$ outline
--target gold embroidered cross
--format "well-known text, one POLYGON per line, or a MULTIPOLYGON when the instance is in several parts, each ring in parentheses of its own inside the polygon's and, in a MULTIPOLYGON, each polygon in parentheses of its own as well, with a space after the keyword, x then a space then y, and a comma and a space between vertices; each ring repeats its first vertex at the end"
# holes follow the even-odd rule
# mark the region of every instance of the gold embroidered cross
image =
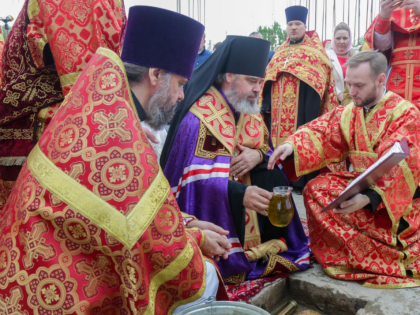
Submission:
POLYGON ((4 301, 0 296, 0 309, 6 314, 24 315, 27 314, 27 313, 20 310, 21 306, 19 302, 19 301, 24 299, 23 293, 19 287, 15 287, 10 290, 10 298, 5 297, 4 301))
POLYGON ((44 221, 40 221, 33 224, 33 229, 31 232, 23 230, 20 230, 19 235, 19 239, 21 244, 25 244, 24 249, 26 253, 23 257, 22 262, 25 269, 29 269, 33 267, 34 263, 34 259, 37 259, 41 256, 44 260, 48 260, 52 258, 56 255, 54 247, 52 244, 47 245, 45 244, 46 240, 41 236, 48 231, 48 227, 44 221))
POLYGON ((294 126, 294 123, 291 123, 290 121, 286 121, 288 122, 283 123, 288 131, 288 128, 289 130, 291 126, 294 126))
POLYGON ((407 59, 411 59, 415 54, 411 51, 413 50, 407 50, 404 54, 404 55, 406 58, 407 59))
POLYGON ((395 86, 398 87, 401 81, 405 80, 404 79, 400 77, 399 73, 397 73, 397 75, 392 79, 391 80, 393 83, 394 81, 395 86))
POLYGON ((260 116, 256 115, 251 115, 251 127, 252 125, 255 129, 256 123, 255 125, 255 120, 261 123, 262 122, 262 118, 260 116))
POLYGON ((99 132, 93 135, 95 145, 103 145, 108 143, 108 138, 112 138, 119 137, 121 142, 126 142, 132 140, 132 132, 125 128, 126 124, 126 121, 129 117, 129 113, 127 109, 123 108, 118 108, 116 113, 109 112, 107 115, 104 111, 98 111, 93 114, 93 122, 99 124, 98 128, 99 132))
POLYGON ((211 102, 207 102, 206 104, 210 110, 211 110, 212 114, 205 118, 205 119, 207 123, 211 123, 213 120, 217 120, 222 126, 224 128, 228 126, 222 118, 223 115, 229 112, 227 108, 223 108, 222 110, 218 111, 217 110, 211 102))
POLYGON ((105 256, 99 255, 97 261, 93 260, 91 264, 84 260, 78 261, 75 265, 76 271, 80 274, 86 274, 85 280, 89 281, 89 283, 83 287, 83 289, 87 297, 89 298, 97 295, 99 286, 103 287, 106 282, 109 288, 113 287, 118 284, 118 277, 114 274, 111 273, 109 268, 110 262, 105 256))

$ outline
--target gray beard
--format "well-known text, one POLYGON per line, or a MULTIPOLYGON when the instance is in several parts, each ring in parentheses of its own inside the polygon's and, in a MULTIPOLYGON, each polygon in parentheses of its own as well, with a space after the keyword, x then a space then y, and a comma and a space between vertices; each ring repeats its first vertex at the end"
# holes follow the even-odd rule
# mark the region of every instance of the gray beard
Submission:
POLYGON ((234 109, 240 113, 245 114, 257 114, 260 112, 260 108, 258 105, 258 98, 253 101, 247 100, 247 99, 240 96, 237 92, 235 88, 235 85, 231 86, 233 87, 225 91, 225 94, 229 102, 234 108, 234 109))
POLYGON ((151 97, 148 105, 145 109, 147 116, 146 123, 152 128, 157 131, 162 129, 166 125, 170 122, 174 115, 175 110, 177 103, 172 106, 168 106, 171 98, 169 84, 171 76, 170 74, 165 76, 160 89, 151 97))

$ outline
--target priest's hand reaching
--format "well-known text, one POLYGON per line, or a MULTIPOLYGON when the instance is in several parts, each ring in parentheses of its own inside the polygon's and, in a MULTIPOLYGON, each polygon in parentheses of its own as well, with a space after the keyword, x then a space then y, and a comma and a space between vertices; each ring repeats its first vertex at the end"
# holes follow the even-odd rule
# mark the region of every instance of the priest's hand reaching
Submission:
POLYGON ((195 220, 192 221, 187 224, 188 229, 189 228, 193 228, 195 227, 200 229, 201 230, 210 230, 217 233, 221 235, 228 235, 229 233, 229 231, 225 230, 221 227, 217 225, 207 221, 195 220))
POLYGON ((241 177, 251 170, 257 165, 262 162, 261 159, 261 155, 258 150, 248 148, 241 145, 237 143, 236 149, 240 151, 240 154, 237 156, 232 158, 231 162, 230 173, 232 176, 240 178, 241 177))
POLYGON ((340 204, 339 208, 334 209, 334 213, 341 214, 349 214, 364 208, 364 207, 370 203, 370 199, 368 196, 358 193, 348 200, 340 204))
POLYGON ((209 230, 204 230, 203 233, 205 233, 206 237, 205 243, 201 247, 202 254, 208 257, 213 257, 216 261, 220 260, 220 256, 224 259, 228 259, 228 253, 231 249, 231 245, 229 241, 226 236, 223 236, 213 231, 209 230))
POLYGON ((285 143, 275 149, 269 160, 267 169, 271 170, 275 168, 274 167, 278 159, 279 160, 284 161, 287 157, 293 153, 293 147, 290 143, 285 143))
MULTIPOLYGON (((391 18, 392 14, 394 10, 403 6, 405 1, 406 2, 411 1, 409 0, 399 2, 401 1, 399 0, 381 0, 380 5, 381 5, 380 9, 380 13, 381 17, 387 19, 391 18)), ((417 1, 419 0, 415 0, 413 1, 417 1)))
POLYGON ((269 205, 272 195, 273 194, 269 192, 256 186, 248 186, 245 192, 243 204, 246 208, 256 211, 262 215, 267 216, 267 209, 269 205))
POLYGON ((420 15, 420 0, 405 0, 403 4, 404 5, 404 9, 409 9, 413 10, 414 14, 418 16, 420 15))

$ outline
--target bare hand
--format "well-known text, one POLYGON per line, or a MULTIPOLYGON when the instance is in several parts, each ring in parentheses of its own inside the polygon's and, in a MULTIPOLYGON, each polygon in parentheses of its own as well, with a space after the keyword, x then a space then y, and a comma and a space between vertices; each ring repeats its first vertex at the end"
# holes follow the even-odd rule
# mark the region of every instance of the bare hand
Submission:
POLYGON ((293 153, 293 147, 290 143, 285 143, 280 146, 276 148, 272 155, 270 157, 267 169, 271 170, 274 169, 275 164, 279 159, 283 161, 290 155, 293 153))
POLYGON ((404 3, 404 9, 412 9, 413 11, 417 16, 420 15, 420 0, 405 0, 404 3))
MULTIPOLYGON (((403 7, 404 3, 404 1, 400 2, 402 3, 397 3, 401 0, 381 0, 381 4, 380 13, 381 17, 387 19, 391 18, 393 11, 397 9, 398 8, 403 7)), ((405 1, 407 2, 409 0, 405 1)), ((419 0, 414 0, 417 1, 419 0)))
POLYGON ((151 130, 143 126, 142 125, 143 130, 146 134, 146 135, 149 140, 150 141, 156 144, 160 143, 159 142, 155 136, 153 134, 151 130))
POLYGON ((217 233, 221 235, 228 235, 229 233, 229 231, 225 230, 221 227, 212 223, 207 221, 194 220, 190 222, 189 222, 187 226, 189 228, 198 228, 202 230, 209 230, 217 233))
POLYGON ((272 195, 271 193, 267 191, 256 186, 248 186, 245 192, 244 200, 243 201, 243 205, 247 208, 255 211, 261 214, 261 215, 268 216, 267 211, 266 211, 269 205, 272 195))
POLYGON ((202 254, 208 257, 213 257, 217 262, 220 258, 221 255, 223 259, 228 259, 228 253, 231 249, 231 245, 229 241, 226 236, 223 236, 217 233, 210 230, 204 230, 203 232, 206 236, 205 242, 201 248, 202 254))
POLYGON ((365 195, 358 193, 350 199, 340 204, 340 208, 334 209, 334 213, 343 214, 349 214, 356 211, 363 209, 364 207, 370 203, 370 198, 365 195))
POLYGON ((230 174, 235 177, 240 177, 244 175, 251 170, 257 165, 261 162, 260 159, 260 154, 257 150, 242 146, 238 143, 236 147, 240 152, 240 154, 232 159, 231 161, 230 174))

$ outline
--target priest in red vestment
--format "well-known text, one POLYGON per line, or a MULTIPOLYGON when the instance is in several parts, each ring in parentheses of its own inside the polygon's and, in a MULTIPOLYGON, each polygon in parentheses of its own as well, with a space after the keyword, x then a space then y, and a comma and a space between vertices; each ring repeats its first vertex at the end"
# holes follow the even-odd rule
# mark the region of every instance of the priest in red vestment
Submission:
POLYGON ((420 193, 418 188, 420 180, 420 113, 416 106, 394 93, 385 90, 384 85, 386 79, 387 63, 386 58, 381 53, 373 51, 364 51, 349 59, 346 79, 353 102, 345 107, 339 107, 300 128, 296 133, 286 139, 285 143, 276 149, 269 162, 269 168, 273 167, 279 158, 291 166, 285 170, 293 168, 297 176, 319 169, 328 163, 339 161, 349 158, 355 171, 334 172, 321 175, 310 181, 304 191, 304 197, 309 227, 311 248, 314 255, 329 276, 343 280, 357 280, 369 287, 378 288, 396 288, 420 286, 420 193), (411 155, 394 167, 369 188, 340 204, 339 208, 322 213, 321 210, 339 195, 347 186, 353 180, 385 154, 397 142, 405 138, 408 142, 411 155), (287 160, 290 155, 293 159, 287 160))
MULTIPOLYGON (((263 113, 266 113, 266 122, 271 132, 271 140, 275 147, 281 145, 287 137, 294 133, 300 126, 316 118, 332 109, 338 105, 334 81, 333 68, 329 59, 316 32, 312 31, 306 32, 306 24, 308 9, 302 6, 291 6, 286 9, 288 39, 279 47, 266 68, 265 81, 261 90, 260 103, 263 113)), ((301 192, 308 180, 314 177, 316 173, 304 177, 292 184, 297 191, 301 192)))
POLYGON ((420 109, 420 6, 420 0, 401 1, 383 0, 381 3, 381 10, 370 26, 365 35, 366 42, 371 49, 377 49, 385 54, 388 58, 390 68, 386 84, 387 90, 394 92, 411 102, 420 109))
POLYGON ((155 95, 165 96, 160 104, 170 111, 183 96, 183 83, 190 79, 204 26, 194 20, 174 12, 151 7, 137 6, 130 9, 126 36, 121 59, 113 50, 100 48, 92 57, 29 156, 0 215, 0 307, 9 314, 171 314, 185 305, 224 292, 213 264, 205 260, 202 253, 211 255, 212 234, 196 229, 187 229, 168 182, 159 166, 156 156, 142 129, 135 99, 141 100, 144 107, 148 107, 155 95), (147 89, 138 88, 128 80, 123 62, 143 68, 147 67, 146 74, 147 89))
POLYGON ((0 69, 0 134, 0 209, 5 202, 24 162, 77 78, 99 47, 105 47, 119 54, 121 49, 120 43, 126 20, 124 6, 122 0, 100 0, 82 1, 52 0, 26 0, 21 11, 14 24, 4 45, 4 49, 0 57, 3 63, 0 69))

